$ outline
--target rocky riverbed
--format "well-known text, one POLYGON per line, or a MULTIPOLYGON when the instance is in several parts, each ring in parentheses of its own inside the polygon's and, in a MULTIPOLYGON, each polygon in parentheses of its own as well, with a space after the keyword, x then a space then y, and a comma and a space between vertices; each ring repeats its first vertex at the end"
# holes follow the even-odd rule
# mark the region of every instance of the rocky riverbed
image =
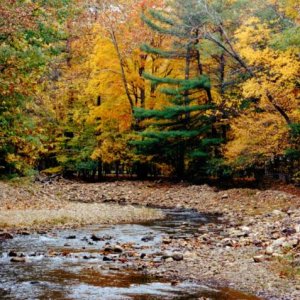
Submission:
POLYGON ((184 231, 182 235, 167 233, 163 238, 162 242, 157 250, 161 255, 151 260, 144 260, 139 255, 135 261, 138 270, 151 275, 170 279, 177 283, 185 279, 191 279, 216 286, 225 286, 252 293, 267 299, 300 299, 299 261, 300 257, 300 200, 298 196, 287 192, 272 190, 234 189, 223 191, 204 185, 200 186, 184 184, 173 184, 149 182, 123 182, 92 184, 84 184, 61 181, 51 184, 37 184, 26 187, 18 187, 13 190, 6 189, 4 198, 2 189, 1 207, 3 211, 33 207, 42 208, 48 200, 53 207, 65 202, 72 203, 106 203, 131 204, 160 207, 172 207, 193 209, 213 217, 211 222, 205 222, 197 226, 197 230, 189 234, 185 230, 190 226, 188 221, 179 220, 184 231))

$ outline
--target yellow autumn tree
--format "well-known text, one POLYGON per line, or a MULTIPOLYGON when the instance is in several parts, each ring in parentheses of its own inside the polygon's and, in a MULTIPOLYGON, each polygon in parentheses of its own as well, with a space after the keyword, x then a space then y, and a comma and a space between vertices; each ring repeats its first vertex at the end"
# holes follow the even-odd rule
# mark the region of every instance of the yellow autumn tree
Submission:
POLYGON ((293 46, 286 49, 277 49, 272 43, 278 31, 278 25, 275 21, 269 22, 263 21, 256 17, 250 17, 244 23, 235 33, 236 42, 235 47, 251 71, 250 77, 241 84, 241 90, 243 98, 247 100, 252 109, 251 113, 243 114, 235 120, 232 126, 232 130, 233 140, 226 145, 226 156, 232 160, 243 157, 247 157, 249 162, 253 163, 258 155, 265 160, 276 155, 282 155, 291 143, 289 136, 289 125, 300 122, 299 106, 300 94, 299 85, 300 63, 297 52, 300 49, 293 46))

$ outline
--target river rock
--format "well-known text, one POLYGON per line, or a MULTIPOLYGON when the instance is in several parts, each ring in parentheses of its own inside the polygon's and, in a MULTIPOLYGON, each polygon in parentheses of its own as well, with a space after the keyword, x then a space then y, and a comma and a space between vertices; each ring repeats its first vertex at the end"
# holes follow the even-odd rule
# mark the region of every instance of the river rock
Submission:
POLYGON ((254 256, 253 258, 254 262, 259 263, 264 261, 265 260, 265 256, 263 255, 257 255, 259 256, 254 256))
POLYGON ((174 252, 172 255, 173 260, 178 261, 184 260, 183 259, 183 254, 178 252, 174 252))
POLYGON ((151 261, 154 263, 161 263, 162 258, 160 257, 156 257, 151 261))
POLYGON ((47 234, 47 231, 45 230, 38 230, 37 233, 41 235, 43 235, 47 234))
POLYGON ((287 240, 283 237, 280 238, 274 241, 271 245, 274 249, 281 247, 282 245, 282 244, 287 240))
POLYGON ((274 252, 274 248, 272 246, 268 246, 265 251, 266 254, 268 255, 272 255, 274 252))
POLYGON ((117 245, 116 244, 113 248, 113 252, 116 253, 122 253, 124 250, 121 246, 117 245))
POLYGON ((163 244, 168 244, 172 243, 172 240, 169 238, 164 238, 162 241, 163 244))
POLYGON ((166 251, 162 253, 162 259, 166 259, 170 257, 172 257, 173 253, 169 251, 166 251))
POLYGON ((111 257, 105 256, 103 257, 103 261, 108 261, 106 262, 110 261, 114 261, 113 260, 111 257))
POLYGON ((296 232, 296 233, 300 233, 300 224, 296 224, 294 227, 294 228, 296 232))
POLYGON ((165 259, 165 262, 172 262, 173 260, 173 258, 171 257, 169 257, 165 259))
POLYGON ((142 237, 141 240, 141 241, 146 242, 153 241, 154 240, 154 236, 144 236, 146 237, 142 237))
POLYGON ((26 262, 26 258, 24 257, 12 257, 10 261, 13 262, 26 262))
POLYGON ((243 232, 248 233, 250 233, 251 229, 251 228, 247 226, 243 226, 240 228, 243 232))
POLYGON ((91 237, 92 241, 98 242, 96 241, 103 241, 103 239, 102 238, 97 236, 94 234, 93 233, 91 237))
POLYGON ((67 236, 66 239, 76 239, 76 236, 74 235, 69 235, 71 236, 67 236))
POLYGON ((7 232, 3 232, 5 233, 0 233, 0 240, 13 239, 13 235, 7 232))
POLYGON ((283 233, 287 236, 288 236, 292 235, 296 233, 296 229, 294 228, 286 228, 282 230, 282 234, 283 233))
POLYGON ((26 230, 22 231, 18 234, 26 236, 30 235, 30 232, 28 231, 24 231, 26 230))
POLYGON ((113 237, 107 234, 101 237, 103 238, 101 239, 106 240, 111 240, 113 237))
POLYGON ((12 250, 10 252, 9 250, 8 256, 11 257, 17 257, 18 255, 18 253, 16 251, 12 250))

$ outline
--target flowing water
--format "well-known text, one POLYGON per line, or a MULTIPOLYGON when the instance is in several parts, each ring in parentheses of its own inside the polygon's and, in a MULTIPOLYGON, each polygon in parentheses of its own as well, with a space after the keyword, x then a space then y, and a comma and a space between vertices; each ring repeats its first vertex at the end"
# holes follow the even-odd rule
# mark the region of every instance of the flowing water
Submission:
POLYGON ((209 216, 200 214, 192 210, 165 210, 167 217, 163 220, 142 224, 131 224, 108 226, 90 226, 78 229, 56 230, 41 234, 19 235, 12 239, 0 243, 0 299, 15 299, 19 300, 36 299, 105 299, 109 300, 126 299, 154 300, 159 299, 212 299, 229 300, 238 299, 253 300, 258 298, 228 289, 217 289, 187 281, 175 284, 165 280, 149 277, 140 271, 136 271, 136 255, 149 257, 159 250, 161 241, 165 234, 175 236, 188 236, 196 233, 200 224, 215 222, 219 222, 217 216, 209 216), (108 254, 100 250, 115 244, 123 245, 122 253, 108 254), (26 262, 10 262, 14 255, 26 257, 26 262), (100 241, 94 241, 90 238, 94 235, 100 237, 100 241))

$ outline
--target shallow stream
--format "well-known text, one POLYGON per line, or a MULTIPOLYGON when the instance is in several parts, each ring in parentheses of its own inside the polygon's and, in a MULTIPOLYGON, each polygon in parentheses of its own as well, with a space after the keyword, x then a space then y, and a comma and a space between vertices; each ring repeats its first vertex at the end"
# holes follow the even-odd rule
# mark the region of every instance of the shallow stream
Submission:
MULTIPOLYGON (((155 254, 159 250, 162 240, 166 234, 174 237, 191 236, 197 233, 200 224, 220 222, 217 216, 209 216, 200 214, 192 210, 182 210, 164 210, 166 218, 162 220, 143 224, 104 225, 90 226, 78 229, 56 230, 27 235, 17 235, 13 239, 0 242, 0 299, 16 299, 20 300, 37 299, 105 299, 109 300, 126 299, 154 300, 159 299, 218 299, 222 300, 241 299, 253 300, 259 298, 228 289, 217 289, 191 282, 176 283, 161 279, 149 277, 137 268, 137 260, 147 261, 148 257, 155 261, 155 254), (16 256, 25 258, 26 262, 10 262, 16 256), (112 245, 118 245, 111 253, 112 245), (108 251, 103 251, 106 247, 108 251)), ((159 256, 156 261, 159 262, 159 256)))

